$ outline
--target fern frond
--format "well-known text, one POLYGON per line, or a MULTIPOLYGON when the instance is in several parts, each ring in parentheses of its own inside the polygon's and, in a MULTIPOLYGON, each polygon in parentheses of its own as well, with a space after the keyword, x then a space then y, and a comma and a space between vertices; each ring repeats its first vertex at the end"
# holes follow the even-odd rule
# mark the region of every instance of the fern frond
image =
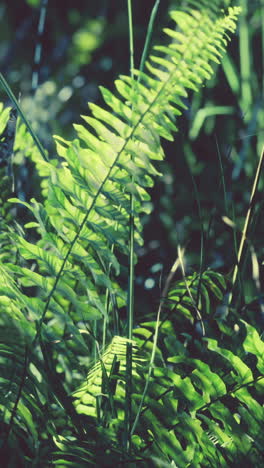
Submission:
MULTIPOLYGON (((108 400, 110 406, 116 417, 117 410, 115 407, 115 399, 117 398, 120 405, 120 401, 125 401, 124 394, 124 386, 120 385, 120 380, 124 385, 126 372, 127 350, 127 344, 131 343, 133 347, 132 354, 133 369, 132 370, 134 377, 138 374, 139 368, 143 361, 136 353, 137 349, 136 344, 125 338, 119 336, 115 336, 105 351, 89 372, 86 380, 80 388, 73 393, 76 409, 78 413, 98 418, 100 423, 102 409, 101 408, 104 400, 108 400)), ((104 408, 104 417, 107 413, 106 408, 104 408)))
MULTIPOLYGON (((233 463, 245 463, 249 466, 260 466, 263 458, 263 421, 264 411, 262 394, 264 378, 263 369, 263 342, 254 328, 245 323, 247 333, 243 346, 245 351, 242 359, 229 350, 222 348, 215 340, 207 339, 209 352, 203 354, 203 359, 191 359, 182 354, 171 357, 167 361, 173 366, 173 370, 164 367, 155 368, 151 381, 148 398, 142 412, 137 430, 137 434, 146 444, 143 453, 151 458, 161 456, 161 452, 155 443, 157 439, 168 457, 177 461, 179 467, 191 463, 195 466, 229 466, 233 463), (253 373, 246 362, 248 350, 258 359, 258 369, 253 373), (213 371, 211 366, 207 364, 207 360, 215 363, 216 352, 219 356, 220 360, 217 367, 223 370, 217 373, 213 371)), ((133 402, 141 397, 134 395, 133 402)))
MULTIPOLYGON (((201 322, 206 335, 210 335, 212 323, 218 325, 219 321, 217 314, 217 306, 223 299, 224 293, 226 289, 226 281, 223 275, 211 270, 207 270, 200 274, 195 273, 186 277, 184 280, 177 281, 170 289, 167 298, 162 298, 163 307, 163 311, 159 327, 159 342, 161 343, 165 340, 167 349, 170 351, 175 345, 180 354, 185 354, 185 349, 179 340, 180 336, 190 332, 190 325, 192 328, 192 333, 195 333, 194 326, 199 325, 198 332, 202 336, 201 322)), ((151 350, 156 323, 157 322, 144 322, 134 330, 134 336, 142 350, 151 350)), ((162 362, 162 357, 158 348, 156 355, 157 362, 162 362)))
MULTIPOLYGON (((178 28, 164 30, 171 42, 166 46, 156 47, 146 65, 147 73, 135 70, 134 77, 121 76, 115 83, 116 92, 101 88, 106 110, 90 103, 91 116, 84 116, 85 125, 75 125, 78 138, 69 142, 56 136, 57 148, 60 161, 48 161, 38 159, 37 165, 46 177, 43 205, 32 198, 30 203, 12 200, 24 204, 37 220, 26 225, 26 229, 36 228, 40 239, 34 244, 24 235, 11 233, 21 255, 16 265, 6 260, 0 264, 1 279, 0 292, 8 298, 2 302, 13 309, 19 305, 19 312, 33 333, 27 342, 24 336, 19 356, 26 348, 26 358, 22 367, 22 380, 16 384, 7 420, 17 430, 20 417, 26 419, 23 406, 27 390, 32 407, 44 405, 57 400, 60 384, 56 388, 56 371, 49 371, 49 357, 46 349, 52 349, 49 341, 61 343, 69 330, 79 353, 87 344, 79 331, 84 326, 89 335, 89 321, 107 317, 125 304, 125 294, 116 280, 127 265, 123 259, 128 255, 129 221, 132 214, 135 225, 135 240, 138 245, 142 244, 140 215, 148 210, 149 189, 158 173, 154 162, 164 158, 160 139, 172 140, 176 130, 175 119, 186 107, 186 99, 189 90, 198 91, 202 85, 213 73, 212 62, 218 63, 227 46, 229 34, 234 32, 239 8, 229 8, 226 14, 219 10, 221 2, 216 1, 199 3, 193 0, 185 11, 172 11, 170 16, 178 28), (35 373, 31 380, 30 365, 34 363, 38 341, 42 350, 41 373, 46 372, 54 384, 41 389, 42 375, 37 383, 35 373), (133 214, 130 203, 131 193, 135 201, 133 214)), ((147 461, 162 458, 171 461, 176 455, 179 466, 201 463, 203 450, 210 461, 215 461, 218 453, 216 447, 203 430, 203 423, 208 433, 215 432, 203 419, 209 411, 217 427, 217 411, 234 420, 233 414, 223 404, 221 399, 231 392, 225 379, 214 374, 206 363, 189 360, 191 371, 187 376, 167 368, 156 368, 152 377, 137 430, 132 439, 134 454, 146 457, 147 461), (156 442, 157 433, 166 448, 165 455, 156 442), (199 372, 194 371, 195 364, 199 372)), ((77 412, 95 423, 95 417, 103 431, 107 427, 107 437, 111 436, 120 461, 120 442, 124 425, 125 384, 128 340, 116 336, 105 352, 88 374, 86 381, 74 394, 77 412)), ((193 307, 204 307, 209 312, 210 293, 221 298, 223 286, 217 277, 206 272, 202 280, 196 276, 192 278, 186 292, 186 283, 181 283, 171 300, 178 302, 179 294, 183 294, 184 303, 179 310, 188 314, 193 307)), ((132 393, 132 413, 136 416, 144 387, 142 363, 133 345, 132 356, 134 379, 132 393)), ((91 450, 80 443, 80 452, 89 460, 91 450)), ((235 401, 244 404, 248 396, 245 392, 235 401)), ((231 364, 236 368, 239 360, 229 354, 231 364)), ((58 446, 60 437, 54 437, 58 446)), ((10 316, 5 309, 4 316, 10 316)))
POLYGON ((40 436, 41 427, 45 425, 42 408, 47 400, 47 391, 41 363, 37 360, 36 356, 32 356, 30 368, 27 369, 28 354, 30 349, 30 344, 34 335, 34 325, 27 321, 19 309, 20 302, 10 301, 9 297, 0 296, 0 362, 1 380, 0 403, 1 432, 0 436, 1 442, 1 457, 2 463, 20 465, 24 458, 23 445, 28 453, 34 453, 40 436), (38 427, 36 421, 40 422, 38 427))
MULTIPOLYGON (((134 71, 138 80, 123 75, 115 83, 119 97, 102 87, 101 91, 108 110, 103 109, 90 103, 91 117, 83 117, 89 129, 83 125, 75 125, 79 140, 69 142, 56 137, 58 153, 63 161, 61 165, 41 161, 41 166, 50 176, 47 200, 44 207, 33 200, 29 206, 37 220, 39 232, 41 236, 38 247, 34 247, 18 236, 16 242, 22 256, 39 265, 39 270, 47 279, 46 284, 53 281, 53 287, 43 288, 44 300, 40 317, 42 323, 53 303, 58 301, 59 291, 67 284, 71 289, 71 298, 76 294, 86 307, 86 318, 105 317, 109 313, 105 306, 105 291, 109 290, 111 308, 115 309, 116 299, 122 304, 123 294, 113 279, 120 271, 120 253, 127 255, 128 249, 130 207, 129 198, 132 193, 135 199, 134 214, 137 244, 142 244, 140 214, 148 209, 146 203, 149 199, 147 189, 153 185, 153 177, 158 174, 152 163, 163 158, 160 137, 171 140, 173 131, 177 130, 173 117, 180 114, 185 107, 184 100, 189 89, 197 90, 213 71, 210 62, 218 62, 227 44, 228 33, 234 32, 236 19, 239 12, 239 8, 229 8, 227 15, 209 16, 211 9, 207 4, 207 8, 196 9, 189 7, 187 12, 171 12, 171 17, 177 25, 177 31, 171 29, 164 30, 172 40, 168 47, 157 47, 146 66, 150 74, 134 71)), ((43 285, 41 280, 37 286, 42 289, 43 285)), ((35 223, 28 226, 35 227, 35 223)))
POLYGON ((168 303, 171 304, 171 309, 174 309, 182 314, 192 320, 195 314, 195 310, 198 309, 209 315, 211 312, 211 303, 213 298, 219 301, 223 300, 223 294, 226 288, 226 283, 224 277, 220 274, 210 270, 208 270, 200 275, 196 273, 182 280, 177 282, 176 287, 172 287, 168 295, 168 303))

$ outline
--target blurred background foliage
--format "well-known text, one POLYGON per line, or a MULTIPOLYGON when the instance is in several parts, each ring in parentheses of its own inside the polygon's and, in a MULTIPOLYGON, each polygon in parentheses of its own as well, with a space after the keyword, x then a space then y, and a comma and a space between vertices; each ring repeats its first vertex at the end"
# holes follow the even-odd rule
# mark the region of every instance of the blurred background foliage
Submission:
MULTIPOLYGON (((232 40, 221 66, 216 65, 216 74, 201 92, 189 98, 184 116, 178 122, 179 131, 173 143, 165 142, 166 159, 161 168, 163 175, 151 191, 153 214, 144 218, 145 244, 138 251, 139 260, 136 271, 136 312, 138 316, 154 318, 165 279, 177 255, 178 244, 185 248, 185 268, 187 274, 210 267, 228 275, 236 262, 236 248, 248 207, 251 188, 264 137, 264 0, 239 0, 243 10, 236 36, 232 40)), ((129 74, 129 52, 126 4, 125 0, 99 0, 95 2, 65 0, 59 3, 49 0, 41 45, 41 57, 39 71, 39 83, 36 91, 32 92, 32 76, 38 38, 38 29, 41 0, 8 0, 0 2, 0 56, 1 70, 21 104, 44 146, 52 155, 55 150, 52 135, 57 134, 68 140, 74 136, 73 124, 81 121, 80 115, 88 112, 87 101, 102 103, 98 86, 102 85, 112 89, 115 78, 120 74, 129 74)), ((238 308, 255 318, 263 308, 263 251, 264 222, 262 217, 263 199, 263 176, 255 204, 243 267, 240 271, 239 283, 238 308)), ((139 66, 150 15, 155 2, 151 0, 134 0, 133 5, 135 52, 135 65, 139 66)), ((28 199, 32 196, 40 197, 38 180, 32 161, 15 154, 15 177, 20 180, 20 197, 28 199)), ((153 43, 164 42, 161 26, 168 24, 168 13, 172 0, 161 0, 153 34, 153 43)), ((0 101, 10 105, 4 92, 0 89, 0 101)), ((25 217, 25 212, 21 209, 18 216, 25 217)))

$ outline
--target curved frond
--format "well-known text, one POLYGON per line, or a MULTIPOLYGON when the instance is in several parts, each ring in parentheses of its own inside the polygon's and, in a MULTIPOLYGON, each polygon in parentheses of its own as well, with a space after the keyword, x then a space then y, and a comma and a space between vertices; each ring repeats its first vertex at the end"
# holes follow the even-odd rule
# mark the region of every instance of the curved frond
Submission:
MULTIPOLYGON (((123 267, 119 259, 128 252, 130 205, 130 194, 135 196, 134 214, 136 243, 142 244, 140 214, 147 210, 149 197, 147 189, 153 185, 153 179, 158 173, 154 166, 155 161, 164 158, 159 138, 172 139, 176 127, 174 121, 186 106, 185 101, 188 90, 198 90, 202 84, 213 72, 211 62, 218 62, 226 47, 229 33, 234 32, 239 8, 230 8, 226 14, 211 15, 215 4, 197 9, 193 3, 186 11, 171 11, 171 17, 177 26, 177 30, 169 29, 164 30, 171 40, 168 46, 156 47, 147 64, 148 74, 135 70, 136 79, 123 75, 115 82, 116 90, 115 94, 104 88, 100 88, 107 108, 103 109, 94 104, 90 104, 91 117, 83 116, 86 125, 74 125, 79 139, 69 142, 57 137, 57 151, 63 162, 59 165, 43 161, 39 164, 50 177, 47 200, 44 206, 33 200, 27 205, 35 217, 37 224, 29 223, 28 228, 37 227, 41 238, 37 246, 33 246, 20 236, 15 237, 21 256, 37 266, 45 281, 30 272, 31 281, 42 291, 43 309, 38 311, 41 324, 49 311, 55 310, 61 291, 65 291, 69 307, 75 303, 84 304, 75 313, 75 321, 84 319, 78 311, 86 309, 85 320, 101 318, 124 303, 124 296, 114 279, 123 267), (110 298, 107 308, 105 298, 106 290, 110 298)), ((25 269, 21 270, 17 266, 16 275, 25 276, 25 269)))

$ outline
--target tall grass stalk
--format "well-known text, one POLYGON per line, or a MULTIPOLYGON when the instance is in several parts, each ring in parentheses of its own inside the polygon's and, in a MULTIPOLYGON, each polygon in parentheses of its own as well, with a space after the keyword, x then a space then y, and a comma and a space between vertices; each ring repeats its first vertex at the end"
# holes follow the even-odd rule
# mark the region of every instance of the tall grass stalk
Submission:
POLYGON ((2 86, 4 90, 13 104, 22 120, 26 126, 36 145, 41 155, 45 161, 49 160, 45 151, 39 139, 28 120, 25 115, 19 103, 11 89, 5 79, 1 72, 0 75, 0 83, 2 86))
POLYGON ((251 192, 249 205, 246 216, 243 228, 237 256, 237 260, 232 277, 232 290, 229 296, 228 305, 230 305, 232 301, 233 291, 236 281, 240 265, 246 239, 248 235, 249 227, 255 204, 255 198, 257 191, 263 165, 264 161, 264 145, 260 157, 258 164, 254 180, 251 192))
MULTIPOLYGON (((160 0, 156 0, 156 1, 151 12, 150 18, 147 31, 145 42, 139 68, 141 72, 142 70, 143 72, 144 68, 150 45, 154 24, 158 10, 160 2, 160 0)), ((139 82, 140 80, 140 75, 138 80, 139 82)))
MULTIPOLYGON (((129 228, 130 232, 129 247, 130 251, 129 256, 129 280, 128 303, 128 312, 127 335, 128 339, 132 339, 133 322, 134 310, 134 249, 135 251, 134 240, 135 235, 134 228, 134 196, 131 192, 130 199, 130 224, 129 228)), ((133 29, 132 6, 132 0, 127 0, 128 15, 129 37, 130 68, 130 73, 132 80, 134 77, 134 46, 133 29)), ((132 186, 134 181, 132 176, 132 186)))
POLYGON ((249 43, 249 28, 247 19, 248 7, 248 0, 241 0, 242 12, 240 16, 239 41, 240 63, 241 87, 241 103, 242 111, 244 114, 245 121, 248 122, 251 117, 252 102, 251 79, 251 65, 249 43))
MULTIPOLYGON (((134 261, 135 241, 134 208, 135 202, 133 192, 130 195, 130 207, 129 230, 129 279, 128 296, 127 319, 127 338, 132 341, 134 314, 134 288, 135 272, 134 261)), ((125 413, 125 448, 129 454, 131 450, 131 439, 130 435, 131 421, 131 406, 132 384, 132 344, 127 342, 126 363, 126 390, 125 413)), ((127 0, 129 36, 130 71, 130 75, 133 80, 134 77, 134 48, 133 27, 132 4, 132 0, 127 0)), ((134 182, 134 177, 132 176, 131 181, 133 187, 134 182)), ((132 155, 130 159, 133 159, 132 155)), ((133 106, 132 111, 133 113, 133 106)))

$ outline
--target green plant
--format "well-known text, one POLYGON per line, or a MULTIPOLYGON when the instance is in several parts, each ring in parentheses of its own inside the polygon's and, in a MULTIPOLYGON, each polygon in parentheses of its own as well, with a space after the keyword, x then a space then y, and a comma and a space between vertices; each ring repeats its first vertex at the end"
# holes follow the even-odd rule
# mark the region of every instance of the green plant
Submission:
POLYGON ((158 173, 154 163, 163 159, 162 139, 172 140, 176 129, 174 118, 184 110, 188 90, 197 91, 213 73, 212 62, 218 62, 227 45, 229 34, 234 31, 239 8, 223 9, 228 1, 189 1, 181 10, 170 12, 176 27, 164 30, 171 39, 169 45, 157 47, 147 63, 142 62, 140 71, 133 69, 133 45, 131 5, 129 1, 131 68, 131 76, 121 76, 115 83, 118 96, 106 89, 101 90, 107 109, 90 103, 91 116, 82 116, 88 126, 76 125, 77 138, 71 142, 56 136, 58 158, 48 158, 3 77, 1 81, 25 123, 18 128, 16 147, 20 152, 25 144, 41 179, 43 204, 32 198, 31 203, 12 198, 8 202, 23 204, 36 218, 24 225, 25 233, 11 230, 10 235, 18 250, 16 263, 4 258, 0 265, 1 285, 0 361, 3 372, 1 383, 2 450, 9 467, 22 462, 25 466, 111 466, 118 465, 139 466, 234 466, 244 460, 257 466, 261 464, 263 412, 260 402, 263 383, 263 343, 256 329, 248 324, 240 324, 233 343, 229 341, 233 323, 222 312, 215 314, 216 305, 223 300, 226 284, 225 277, 208 269, 186 277, 181 251, 178 257, 184 280, 166 286, 155 322, 144 322, 134 327, 133 285, 136 248, 143 244, 140 214, 149 212, 149 189, 158 173), (127 320, 120 320, 120 311, 127 303, 127 320), (34 139, 39 152, 34 149, 26 127, 34 139), (122 284, 129 280, 128 298, 122 284), (197 337, 193 334, 196 325, 197 337))

